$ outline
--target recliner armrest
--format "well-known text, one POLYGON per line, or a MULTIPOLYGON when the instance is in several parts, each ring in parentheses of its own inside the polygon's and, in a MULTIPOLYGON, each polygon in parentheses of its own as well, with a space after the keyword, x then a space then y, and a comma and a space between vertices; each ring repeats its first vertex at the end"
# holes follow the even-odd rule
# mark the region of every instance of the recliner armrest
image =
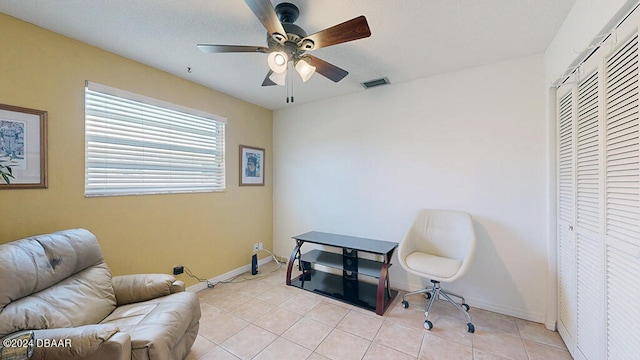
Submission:
POLYGON ((184 283, 176 281, 175 276, 164 274, 133 274, 131 275, 114 276, 112 279, 112 284, 118 306, 136 302, 146 301, 176 292, 184 291, 184 283))
POLYGON ((173 282, 171 287, 171 291, 172 295, 173 293, 184 292, 185 290, 185 284, 183 281, 177 280, 173 282))
POLYGON ((34 352, 31 359, 36 360, 78 359, 97 360, 122 360, 131 358, 131 339, 128 333, 120 332, 118 327, 112 324, 98 324, 67 328, 34 330, 34 352))

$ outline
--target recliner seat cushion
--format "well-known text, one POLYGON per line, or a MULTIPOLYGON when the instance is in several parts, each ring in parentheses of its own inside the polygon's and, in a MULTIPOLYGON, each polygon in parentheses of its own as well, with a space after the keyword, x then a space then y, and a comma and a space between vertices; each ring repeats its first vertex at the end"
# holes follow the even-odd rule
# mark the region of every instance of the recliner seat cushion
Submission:
POLYGON ((452 278, 458 271, 462 264, 462 260, 447 258, 421 252, 413 252, 405 258, 406 265, 411 269, 420 273, 429 274, 442 278, 452 278))

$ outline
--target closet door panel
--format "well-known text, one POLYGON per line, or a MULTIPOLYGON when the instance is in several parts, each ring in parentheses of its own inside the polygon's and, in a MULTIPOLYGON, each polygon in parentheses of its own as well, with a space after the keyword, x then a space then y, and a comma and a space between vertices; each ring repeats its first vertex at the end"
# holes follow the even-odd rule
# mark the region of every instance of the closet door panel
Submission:
POLYGON ((573 89, 567 89, 565 94, 560 96, 557 106, 558 128, 558 225, 557 233, 558 245, 558 323, 559 331, 569 348, 573 349, 575 345, 576 319, 576 247, 574 227, 575 213, 575 155, 574 146, 575 98, 573 89))
POLYGON ((605 60, 606 77, 605 82, 606 105, 605 124, 605 204, 604 208, 606 243, 606 346, 608 359, 621 359, 633 357, 640 353, 640 334, 637 329, 640 323, 640 312, 638 308, 638 299, 640 299, 640 142, 638 42, 637 33, 633 33, 617 47, 605 60))
POLYGON ((602 359, 604 352, 603 328, 605 324, 604 317, 604 295, 602 291, 604 287, 604 242, 601 235, 601 200, 602 196, 601 165, 601 117, 599 72, 595 70, 578 84, 577 89, 576 172, 576 274, 577 281, 576 290, 577 307, 576 312, 576 347, 583 359, 602 359))

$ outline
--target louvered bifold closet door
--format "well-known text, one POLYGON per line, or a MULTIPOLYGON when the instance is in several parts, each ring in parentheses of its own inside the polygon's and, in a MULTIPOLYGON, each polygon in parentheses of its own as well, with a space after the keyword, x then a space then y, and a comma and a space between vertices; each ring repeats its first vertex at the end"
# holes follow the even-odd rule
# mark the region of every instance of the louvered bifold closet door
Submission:
POLYGON ((573 357, 578 360, 617 360, 640 359, 640 86, 638 30, 640 23, 640 11, 636 10, 627 16, 620 15, 623 20, 612 33, 604 37, 603 42, 557 91, 557 138, 558 186, 557 190, 558 294, 558 330, 573 357))
POLYGON ((638 75, 638 37, 636 32, 629 37, 609 56, 605 60, 606 77, 605 82, 606 111, 605 118, 605 147, 606 151, 605 170, 606 193, 604 210, 605 214, 606 254, 606 291, 607 331, 606 342, 608 359, 631 359, 640 356, 640 271, 640 137, 638 75))
POLYGON ((578 84, 577 95, 576 165, 576 254, 577 280, 576 291, 577 307, 576 346, 579 353, 574 357, 595 360, 603 358, 604 350, 603 330, 604 324, 604 266, 603 243, 601 233, 601 163, 600 106, 599 75, 596 69, 578 84))
POLYGON ((574 135, 574 120, 575 116, 574 93, 572 89, 563 89, 567 93, 560 96, 557 104, 558 132, 558 226, 557 234, 558 240, 558 329, 568 346, 573 349, 576 325, 576 252, 575 235, 573 228, 575 218, 574 135))

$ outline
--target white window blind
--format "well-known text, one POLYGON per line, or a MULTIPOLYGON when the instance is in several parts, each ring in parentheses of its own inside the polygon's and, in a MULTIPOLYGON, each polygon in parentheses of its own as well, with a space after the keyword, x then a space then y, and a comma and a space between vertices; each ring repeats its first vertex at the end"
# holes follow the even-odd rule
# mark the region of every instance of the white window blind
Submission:
POLYGON ((225 129, 226 119, 213 115, 87 81, 85 89, 85 196, 102 196, 221 191, 225 190, 225 129))

